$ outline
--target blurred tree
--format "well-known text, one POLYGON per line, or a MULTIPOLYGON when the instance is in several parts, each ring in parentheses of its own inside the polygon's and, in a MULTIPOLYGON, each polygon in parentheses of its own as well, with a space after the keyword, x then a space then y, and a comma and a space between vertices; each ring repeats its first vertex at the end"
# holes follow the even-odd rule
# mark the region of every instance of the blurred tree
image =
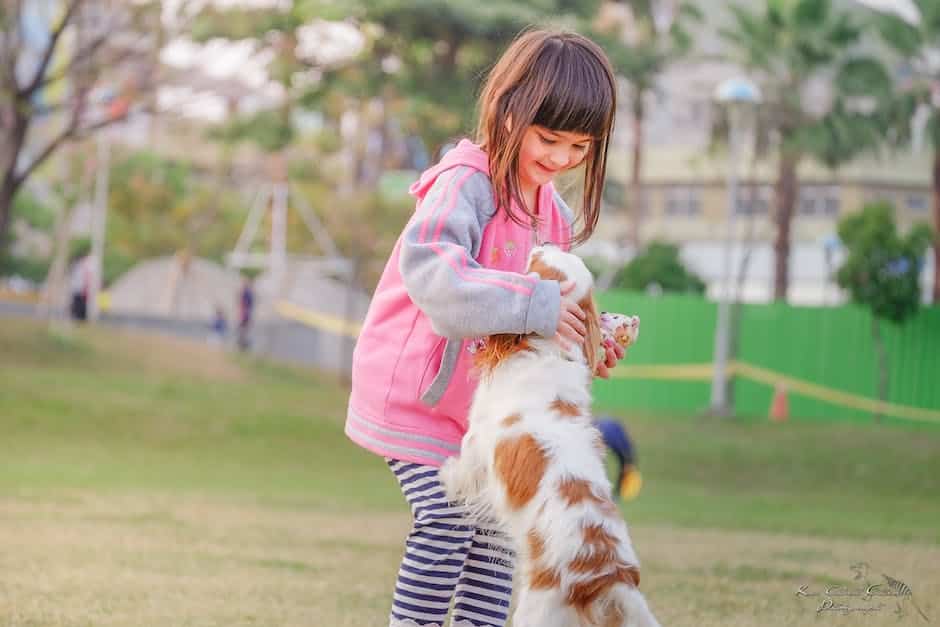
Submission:
POLYGON ((920 19, 915 25, 894 16, 881 16, 876 21, 883 39, 902 57, 903 63, 901 70, 902 84, 891 94, 892 99, 881 109, 894 133, 895 144, 906 147, 911 138, 912 118, 919 119, 933 153, 932 174, 933 196, 933 222, 934 226, 933 249, 935 271, 932 292, 932 303, 940 304, 940 61, 937 57, 937 52, 940 48, 940 4, 935 0, 913 0, 919 9, 920 19))
MULTIPOLYGON (((388 201, 377 193, 385 171, 403 167, 421 167, 407 141, 418 136, 424 152, 436 153, 440 146, 460 133, 472 133, 476 92, 488 68, 519 30, 552 14, 560 22, 575 27, 594 17, 600 0, 424 0, 351 0, 339 8, 333 2, 310 0, 268 9, 205 9, 196 19, 193 32, 200 41, 217 36, 233 38, 249 37, 275 49, 276 64, 287 98, 282 110, 318 110, 325 124, 316 141, 308 146, 318 155, 310 172, 311 153, 303 155, 308 165, 289 164, 291 173, 302 172, 323 187, 312 205, 317 208, 335 206, 354 207, 364 218, 337 225, 322 211, 320 217, 345 254, 373 265, 378 243, 401 231, 401 219, 389 227, 380 216, 388 201), (363 42, 358 54, 328 61, 303 53, 321 21, 344 18, 357 26, 363 42), (346 237, 340 232, 352 225, 361 232, 355 237, 346 237)), ((271 151, 299 145, 291 124, 292 116, 267 113, 246 120, 233 120, 216 134, 231 141, 251 139, 271 151)), ((410 208, 413 202, 403 192, 401 201, 410 208)), ((365 269, 363 278, 373 274, 365 269)))
POLYGON ((837 273, 837 283, 849 292, 852 301, 868 307, 872 315, 872 334, 879 358, 879 398, 884 402, 887 398, 890 372, 887 353, 880 330, 881 320, 901 324, 917 312, 921 299, 919 277, 927 247, 931 240, 931 231, 925 224, 918 224, 904 238, 898 233, 892 205, 885 203, 876 203, 865 206, 860 212, 849 215, 840 220, 838 228, 839 237, 849 253, 837 273))
MULTIPOLYGON (((29 228, 47 233, 51 232, 55 219, 55 213, 52 208, 44 204, 33 194, 22 187, 14 199, 11 211, 11 223, 21 219, 29 228)), ((49 264, 48 260, 37 257, 34 253, 24 253, 20 251, 15 251, 11 241, 5 246, 0 246, 0 276, 10 276, 17 275, 37 283, 41 282, 49 264)), ((14 239, 15 223, 14 228, 7 232, 3 237, 9 240, 14 239)))
MULTIPOLYGON (((418 3, 411 0, 350 0, 341 9, 326 0, 309 0, 284 7, 248 9, 204 8, 193 27, 194 37, 203 41, 212 37, 253 38, 274 49, 273 74, 289 94, 285 106, 319 109, 334 124, 345 111, 355 111, 380 132, 387 133, 390 120, 403 134, 420 136, 432 153, 457 134, 473 132, 475 97, 485 73, 513 37, 528 25, 545 22, 548 15, 556 23, 585 30, 596 15, 602 0, 430 0, 418 3), (302 36, 318 20, 343 19, 356 23, 364 40, 356 56, 326 62, 300 52, 302 36), (380 102, 370 121, 369 105, 376 100, 380 102)), ((288 144, 292 136, 291 131, 269 132, 275 125, 270 114, 259 119, 265 135, 281 137, 280 148, 288 144)), ((247 137, 249 130, 259 134, 259 124, 234 123, 228 138, 247 137)), ((289 126, 289 116, 282 115, 279 124, 289 126)), ((613 50, 623 45, 609 37, 613 50)))
POLYGON ((605 48, 617 73, 623 76, 631 85, 632 136, 631 189, 626 209, 631 224, 628 238, 636 249, 640 244, 642 213, 642 172, 646 100, 655 87, 659 76, 673 63, 688 54, 694 42, 689 29, 702 20, 702 14, 693 3, 662 0, 603 1, 593 22, 592 36, 605 48))
POLYGON ((66 142, 84 137, 127 116, 130 106, 154 86, 158 51, 162 40, 161 3, 147 0, 130 3, 113 0, 37 0, 33 2, 0 2, 0 103, 0 248, 4 247, 13 198, 29 176, 66 142))
POLYGON ((226 142, 252 141, 267 152, 276 153, 287 147, 295 136, 291 117, 294 106, 294 83, 303 72, 312 68, 297 53, 299 31, 308 20, 331 13, 330 3, 313 0, 298 0, 287 3, 278 3, 274 6, 245 6, 221 7, 214 3, 206 3, 194 18, 189 34, 197 43, 216 38, 235 40, 256 40, 261 48, 272 54, 268 67, 269 77, 282 87, 284 96, 280 106, 275 110, 261 111, 244 117, 234 116, 210 133, 213 138, 226 142))
POLYGON ((11 217, 15 219, 18 218, 24 220, 31 228, 47 232, 51 231, 55 221, 55 213, 54 209, 40 202, 38 198, 27 190, 23 189, 14 198, 11 217))
POLYGON ((110 184, 109 249, 115 254, 133 262, 147 257, 170 254, 180 250, 219 261, 233 247, 238 235, 245 209, 236 194, 223 181, 200 182, 188 164, 168 160, 148 152, 135 152, 119 160, 112 169, 110 184))
POLYGON ((732 5, 733 23, 720 31, 734 58, 755 74, 763 93, 760 121, 765 137, 774 138, 777 163, 774 218, 776 224, 774 294, 775 300, 785 300, 789 282, 790 233, 798 192, 797 167, 809 155, 834 168, 862 151, 874 149, 882 140, 877 120, 858 105, 859 88, 864 86, 870 96, 890 92, 890 82, 886 71, 876 60, 856 54, 855 47, 862 33, 862 27, 854 22, 849 14, 832 9, 830 0, 764 0, 763 11, 732 5), (820 102, 825 97, 811 94, 812 88, 833 75, 837 78, 832 84, 831 104, 820 102))
POLYGON ((417 3, 410 0, 360 0, 353 14, 364 23, 371 24, 369 44, 350 73, 337 75, 337 79, 367 97, 382 96, 392 101, 395 112, 407 133, 419 135, 432 153, 457 134, 471 134, 475 127, 474 114, 477 94, 486 72, 515 35, 528 25, 543 22, 548 14, 561 19, 575 20, 591 16, 596 9, 597 0, 568 1, 564 0, 433 0, 417 3))
POLYGON ((676 245, 659 241, 652 241, 643 252, 632 259, 615 277, 613 286, 623 289, 638 290, 646 290, 655 286, 666 292, 690 292, 700 294, 705 291, 705 283, 695 274, 687 269, 682 262, 676 245))

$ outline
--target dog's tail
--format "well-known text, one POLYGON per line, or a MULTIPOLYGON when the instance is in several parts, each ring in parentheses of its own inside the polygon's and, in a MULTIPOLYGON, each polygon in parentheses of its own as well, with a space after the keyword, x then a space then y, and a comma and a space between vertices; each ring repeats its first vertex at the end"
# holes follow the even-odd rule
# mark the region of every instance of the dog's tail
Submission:
POLYGON ((635 585, 628 583, 619 583, 609 588, 609 593, 598 599, 592 613, 594 622, 597 627, 660 627, 659 623, 649 608, 644 597, 635 585))

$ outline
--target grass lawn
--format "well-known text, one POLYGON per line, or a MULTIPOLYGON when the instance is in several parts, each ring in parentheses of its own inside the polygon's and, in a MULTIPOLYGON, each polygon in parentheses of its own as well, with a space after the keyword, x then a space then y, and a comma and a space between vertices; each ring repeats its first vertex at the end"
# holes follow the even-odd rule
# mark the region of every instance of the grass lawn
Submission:
MULTIPOLYGON (((275 366, 174 339, 101 329, 49 330, 30 321, 0 320, 0 626, 220 626, 383 625, 409 515, 384 462, 348 443, 342 432, 347 391, 338 380, 309 371, 275 366)), ((645 485, 639 498, 623 507, 643 566, 643 589, 664 625, 925 624, 907 599, 847 597, 853 612, 816 611, 822 597, 797 597, 801 584, 818 593, 830 585, 857 586, 851 565, 866 561, 870 583, 882 583, 882 572, 911 586, 915 603, 935 622, 940 613, 940 430, 831 423, 769 424, 639 415, 626 418, 637 444, 645 485)))

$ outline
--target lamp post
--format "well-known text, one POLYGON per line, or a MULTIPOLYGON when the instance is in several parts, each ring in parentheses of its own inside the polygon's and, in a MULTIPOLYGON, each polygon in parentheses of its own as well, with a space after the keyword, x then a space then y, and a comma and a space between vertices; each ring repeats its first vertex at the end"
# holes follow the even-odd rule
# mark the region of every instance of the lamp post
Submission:
POLYGON ((729 154, 727 224, 727 233, 723 253, 723 265, 715 334, 714 359, 710 412, 714 415, 730 415, 727 369, 730 352, 731 328, 730 304, 732 290, 731 253, 735 237, 734 226, 736 211, 738 181, 737 172, 746 129, 745 118, 761 101, 760 89, 746 78, 736 77, 725 80, 717 86, 714 97, 717 103, 728 108, 729 116, 729 154))

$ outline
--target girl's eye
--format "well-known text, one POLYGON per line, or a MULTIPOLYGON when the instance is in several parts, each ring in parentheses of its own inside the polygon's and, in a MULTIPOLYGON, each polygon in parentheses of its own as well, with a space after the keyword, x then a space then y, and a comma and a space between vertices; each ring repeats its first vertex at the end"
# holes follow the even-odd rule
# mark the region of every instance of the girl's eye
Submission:
POLYGON ((557 143, 556 140, 550 139, 544 136, 540 136, 542 142, 548 145, 553 145, 557 143))
POLYGON ((587 150, 588 146, 586 145, 575 145, 574 148, 579 151, 583 151, 587 150))

